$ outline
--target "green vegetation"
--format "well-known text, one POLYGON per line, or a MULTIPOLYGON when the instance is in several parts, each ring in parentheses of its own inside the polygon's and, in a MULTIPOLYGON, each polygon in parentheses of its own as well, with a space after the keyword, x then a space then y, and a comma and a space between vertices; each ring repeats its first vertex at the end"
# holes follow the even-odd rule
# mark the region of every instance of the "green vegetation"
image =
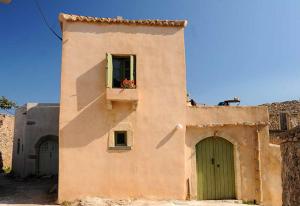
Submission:
POLYGON ((256 200, 243 200, 243 202, 241 203, 246 204, 253 205, 257 205, 256 200))
POLYGON ((5 174, 9 174, 11 171, 11 167, 3 167, 3 171, 5 174))
POLYGON ((72 202, 68 201, 64 201, 60 204, 63 206, 71 206, 72 204, 72 202))
POLYGON ((13 109, 17 107, 16 103, 10 100, 3 96, 1 97, 0 98, 0 109, 7 110, 13 109))

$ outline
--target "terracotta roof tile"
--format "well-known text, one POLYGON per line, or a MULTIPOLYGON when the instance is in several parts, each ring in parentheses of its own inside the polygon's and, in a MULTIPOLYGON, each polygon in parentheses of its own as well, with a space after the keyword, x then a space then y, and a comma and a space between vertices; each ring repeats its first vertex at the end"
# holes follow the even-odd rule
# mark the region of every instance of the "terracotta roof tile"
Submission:
POLYGON ((118 18, 102 18, 86 16, 83 16, 71 14, 60 13, 59 18, 60 22, 64 21, 63 20, 71 22, 77 22, 75 21, 84 22, 96 23, 113 24, 120 24, 141 25, 156 26, 177 27, 184 27, 188 24, 186 20, 157 20, 159 19, 153 20, 148 19, 142 20, 133 20, 118 18))

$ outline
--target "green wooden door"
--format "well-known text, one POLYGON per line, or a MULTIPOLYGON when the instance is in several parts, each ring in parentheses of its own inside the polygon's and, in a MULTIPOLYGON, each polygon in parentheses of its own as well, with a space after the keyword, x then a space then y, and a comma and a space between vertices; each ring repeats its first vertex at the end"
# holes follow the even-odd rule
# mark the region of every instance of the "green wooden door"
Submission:
POLYGON ((213 151, 214 143, 213 138, 208 138, 196 144, 196 150, 197 168, 197 172, 198 186, 197 187, 198 199, 204 200, 205 199, 215 199, 215 177, 214 173, 215 171, 214 164, 212 164, 214 153, 213 155, 213 151))
POLYGON ((49 140, 44 142, 40 145, 39 156, 39 175, 57 175, 58 173, 58 146, 57 142, 49 140))
POLYGON ((235 199, 235 181, 234 168, 233 149, 233 145, 228 141, 222 138, 218 137, 209 137, 199 142, 196 146, 197 173, 198 182, 197 187, 198 199, 202 200, 217 199, 235 199))

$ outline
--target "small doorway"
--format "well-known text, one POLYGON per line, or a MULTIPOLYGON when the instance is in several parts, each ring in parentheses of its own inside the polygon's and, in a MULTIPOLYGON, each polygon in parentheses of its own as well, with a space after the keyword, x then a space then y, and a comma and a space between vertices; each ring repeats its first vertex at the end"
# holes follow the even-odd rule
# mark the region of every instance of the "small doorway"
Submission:
POLYGON ((197 194, 199 200, 206 200, 229 199, 235 199, 235 182, 234 165, 234 161, 233 144, 226 140, 220 137, 209 137, 199 142, 196 146, 197 175, 197 194))
POLYGON ((57 141, 51 140, 46 140, 40 144, 39 149, 38 170, 38 174, 41 175, 57 175, 58 173, 58 145, 57 141))

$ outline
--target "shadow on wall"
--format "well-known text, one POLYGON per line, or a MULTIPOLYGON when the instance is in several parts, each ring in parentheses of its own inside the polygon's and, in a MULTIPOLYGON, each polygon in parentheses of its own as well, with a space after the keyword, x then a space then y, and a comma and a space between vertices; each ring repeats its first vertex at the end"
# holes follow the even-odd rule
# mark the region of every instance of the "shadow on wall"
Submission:
POLYGON ((170 132, 157 144, 156 149, 158 149, 167 143, 173 136, 176 131, 176 127, 172 130, 170 131, 172 132, 170 132))
POLYGON ((72 119, 61 129, 60 134, 65 138, 64 134, 68 134, 68 137, 63 139, 63 145, 71 148, 84 146, 97 139, 105 135, 116 125, 127 117, 133 112, 131 104, 127 103, 120 104, 114 103, 114 110, 107 110, 106 107, 105 64, 105 59, 83 74, 76 80, 77 106, 77 115, 72 119), (71 134, 73 138, 69 138, 71 134))
POLYGON ((105 86, 106 78, 106 73, 105 69, 106 61, 105 59, 97 64, 92 68, 82 75, 76 80, 77 105, 77 110, 79 111, 83 109, 88 105, 95 101, 98 98, 105 93, 106 85, 105 86))

